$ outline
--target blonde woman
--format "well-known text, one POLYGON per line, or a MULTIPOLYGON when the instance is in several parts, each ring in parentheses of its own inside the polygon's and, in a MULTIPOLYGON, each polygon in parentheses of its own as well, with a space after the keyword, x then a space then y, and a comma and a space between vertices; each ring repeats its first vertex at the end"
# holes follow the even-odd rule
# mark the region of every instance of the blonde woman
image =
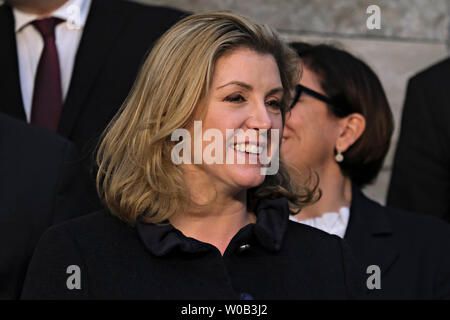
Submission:
POLYGON ((290 222, 288 200, 300 208, 316 199, 316 189, 292 187, 281 161, 275 167, 277 149, 282 133, 284 115, 289 105, 293 88, 300 74, 295 53, 268 27, 230 13, 209 13, 190 16, 179 22, 160 39, 148 57, 124 106, 107 129, 98 152, 98 189, 107 209, 50 229, 41 240, 30 266, 22 298, 67 298, 214 299, 249 299, 354 298, 359 292, 358 272, 341 240, 310 227, 290 222), (218 144, 211 156, 226 155, 228 161, 198 161, 198 149, 202 157, 213 140, 218 144), (245 133, 252 133, 239 142, 238 135, 230 135, 228 130, 240 130, 245 133), (215 139, 198 139, 202 132, 215 132, 215 139), (269 166, 278 168, 269 175, 263 174, 269 166), (174 133, 181 131, 182 138, 174 140, 174 133), (269 162, 263 163, 263 152, 267 153, 269 162), (68 277, 77 272, 82 276, 77 279, 68 277), (240 156, 245 162, 234 162, 240 156))

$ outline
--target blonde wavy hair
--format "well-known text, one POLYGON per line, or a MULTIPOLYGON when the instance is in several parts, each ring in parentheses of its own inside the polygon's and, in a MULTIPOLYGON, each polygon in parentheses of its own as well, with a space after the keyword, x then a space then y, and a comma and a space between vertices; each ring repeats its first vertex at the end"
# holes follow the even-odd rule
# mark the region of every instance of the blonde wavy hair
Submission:
MULTIPOLYGON (((97 154, 97 163, 99 168, 97 176, 97 189, 100 197, 112 214, 133 226, 140 215, 146 222, 157 223, 162 222, 181 210, 191 201, 181 168, 171 161, 170 152, 177 142, 172 142, 170 138, 173 131, 179 128, 185 128, 194 121, 194 116, 200 112, 199 102, 208 95, 216 62, 224 54, 243 47, 265 54, 271 54, 277 62, 284 91, 281 106, 283 118, 291 101, 291 92, 300 75, 299 64, 297 54, 284 43, 273 29, 265 25, 255 23, 244 17, 226 12, 214 12, 188 16, 176 24, 161 37, 146 59, 128 97, 117 114, 105 130, 97 154)), ((262 185, 248 190, 247 195, 247 205, 249 210, 254 210, 260 199, 285 197, 299 208, 315 200, 317 185, 311 189, 305 185, 295 185, 291 183, 284 164, 281 160, 277 175, 267 176, 262 185)))

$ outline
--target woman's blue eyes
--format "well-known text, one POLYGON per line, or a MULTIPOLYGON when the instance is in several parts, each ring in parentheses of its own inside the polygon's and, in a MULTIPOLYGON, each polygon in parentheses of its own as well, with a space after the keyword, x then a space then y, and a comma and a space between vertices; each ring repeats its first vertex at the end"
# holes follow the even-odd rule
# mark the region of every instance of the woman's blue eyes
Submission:
MULTIPOLYGON (((232 96, 228 96, 223 100, 230 102, 239 103, 244 102, 246 101, 242 95, 230 95, 232 96)), ((281 102, 277 100, 271 100, 266 102, 266 104, 270 107, 279 109, 280 107, 281 109, 281 102)))

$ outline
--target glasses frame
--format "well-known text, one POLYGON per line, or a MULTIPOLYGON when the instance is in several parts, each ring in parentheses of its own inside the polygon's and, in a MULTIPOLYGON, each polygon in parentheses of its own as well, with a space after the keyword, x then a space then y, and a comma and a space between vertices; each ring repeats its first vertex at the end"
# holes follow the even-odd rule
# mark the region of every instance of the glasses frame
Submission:
POLYGON ((311 89, 300 84, 296 84, 296 92, 292 103, 289 109, 290 110, 292 110, 298 101, 302 93, 306 93, 306 94, 315 98, 330 105, 334 106, 332 100, 328 97, 322 94, 311 89))

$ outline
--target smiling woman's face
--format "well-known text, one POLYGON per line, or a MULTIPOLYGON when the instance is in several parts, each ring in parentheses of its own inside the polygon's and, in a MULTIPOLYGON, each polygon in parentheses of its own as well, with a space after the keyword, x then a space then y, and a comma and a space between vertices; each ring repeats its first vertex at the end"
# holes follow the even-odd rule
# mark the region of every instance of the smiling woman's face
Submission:
MULTIPOLYGON (((215 164, 204 164, 195 165, 196 169, 208 174, 208 179, 220 189, 242 190, 260 185, 266 177, 260 173, 263 166, 259 161, 258 147, 270 146, 271 142, 270 129, 278 129, 280 139, 282 134, 282 118, 280 107, 283 93, 283 89, 277 64, 273 56, 268 54, 261 54, 246 48, 238 48, 220 57, 216 63, 210 92, 203 105, 207 109, 202 124, 204 132, 209 129, 216 129, 220 131, 223 137, 223 150, 224 160, 227 153, 234 160, 232 164, 215 164), (237 139, 230 139, 226 129, 236 131, 240 129, 244 132, 251 132, 255 133, 252 137, 246 139, 246 145, 236 145, 237 139), (257 133, 264 129, 268 130, 267 139, 258 138, 257 133), (245 164, 236 164, 238 153, 245 159, 245 164)), ((207 145, 212 142, 203 142, 203 151, 207 145)))

